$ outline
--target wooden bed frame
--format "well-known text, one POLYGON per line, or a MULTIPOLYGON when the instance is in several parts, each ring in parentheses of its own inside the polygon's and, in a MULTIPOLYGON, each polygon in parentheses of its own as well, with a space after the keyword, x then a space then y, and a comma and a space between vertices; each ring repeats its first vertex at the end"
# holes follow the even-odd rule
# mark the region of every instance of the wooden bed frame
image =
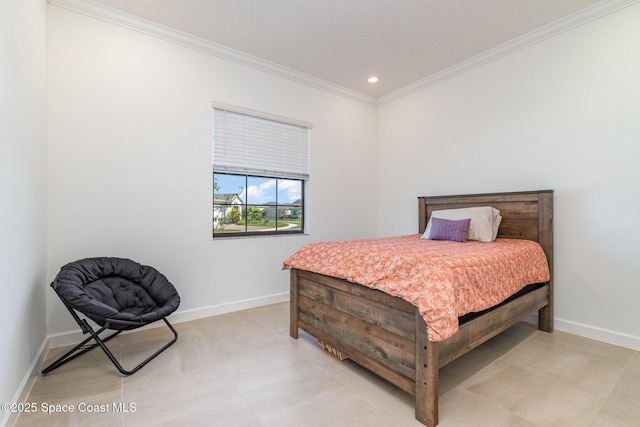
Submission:
POLYGON ((491 206, 500 210, 502 218, 498 237, 526 239, 539 242, 545 251, 551 271, 551 280, 534 290, 497 306, 462 324, 455 335, 443 341, 433 342, 428 340, 426 323, 415 306, 401 299, 367 287, 336 278, 296 269, 290 270, 290 336, 297 339, 299 328, 318 339, 335 354, 352 360, 415 396, 415 418, 430 427, 438 425, 438 390, 439 368, 459 357, 530 315, 538 310, 538 329, 549 332, 553 331, 553 190, 538 191, 427 197, 419 197, 419 232, 423 233, 431 213, 435 210, 479 206, 491 206))

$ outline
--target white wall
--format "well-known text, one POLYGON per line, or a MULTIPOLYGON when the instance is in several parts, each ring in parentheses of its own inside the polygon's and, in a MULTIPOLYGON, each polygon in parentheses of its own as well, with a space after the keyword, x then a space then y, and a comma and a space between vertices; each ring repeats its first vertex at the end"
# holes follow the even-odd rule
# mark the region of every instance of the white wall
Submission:
MULTIPOLYGON (((288 300, 288 272, 281 270, 283 260, 309 241, 375 236, 376 228, 375 205, 375 108, 196 51, 131 30, 50 5, 49 10, 49 35, 48 268, 48 277, 53 277, 63 263, 89 256, 124 256, 158 268, 177 286, 183 301, 177 314, 276 295, 281 300, 288 300), (212 241, 211 106, 213 100, 314 123, 311 135, 311 176, 308 195, 309 235, 218 240, 212 241)), ((53 334, 77 329, 59 302, 49 293, 48 331, 53 334)))
POLYGON ((417 231, 416 196, 540 189, 555 189, 555 250, 556 318, 558 328, 640 349, 640 323, 637 318, 640 289, 639 221, 640 143, 640 4, 635 5, 587 24, 452 79, 380 107, 378 123, 378 229, 380 235, 412 233, 417 231))
MULTIPOLYGON (((46 336, 45 295, 47 284, 45 273, 45 173, 46 107, 46 0, 2 1, 0 5, 0 264, 2 303, 0 314, 0 402, 14 402, 15 395, 46 336)), ((9 413, 1 413, 0 424, 9 417, 9 413)))
POLYGON ((458 77, 379 108, 374 108, 53 6, 47 7, 45 0, 3 1, 0 5, 0 200, 0 270, 4 276, 0 288, 11 297, 0 311, 0 324, 13 326, 0 331, 0 400, 9 402, 28 389, 24 381, 46 335, 77 329, 47 286, 61 264, 81 257, 102 255, 125 256, 159 267, 178 287, 184 300, 179 313, 201 313, 201 309, 287 297, 287 273, 280 270, 281 261, 303 244, 312 241, 413 233, 417 229, 416 200, 417 195, 552 188, 556 191, 556 323, 561 329, 640 348, 640 326, 634 316, 640 298, 638 253, 634 245, 640 234, 634 214, 640 207, 637 195, 639 146, 640 76, 640 5, 633 6, 458 77), (309 191, 310 236, 211 241, 210 106, 212 99, 315 123, 312 133, 312 178, 309 191))

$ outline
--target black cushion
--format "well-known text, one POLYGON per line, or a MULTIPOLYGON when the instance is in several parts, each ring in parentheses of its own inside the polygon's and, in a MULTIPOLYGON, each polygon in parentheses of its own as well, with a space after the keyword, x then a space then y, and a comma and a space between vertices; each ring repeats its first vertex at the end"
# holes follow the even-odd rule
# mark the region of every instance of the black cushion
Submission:
POLYGON ((107 319, 123 320, 142 323, 137 326, 111 324, 110 329, 128 329, 159 320, 174 312, 179 306, 180 298, 175 288, 165 276, 152 267, 142 265, 129 259, 108 257, 88 258, 69 263, 62 267, 52 284, 54 288, 63 300, 73 308, 81 312, 101 326, 105 324, 107 319))

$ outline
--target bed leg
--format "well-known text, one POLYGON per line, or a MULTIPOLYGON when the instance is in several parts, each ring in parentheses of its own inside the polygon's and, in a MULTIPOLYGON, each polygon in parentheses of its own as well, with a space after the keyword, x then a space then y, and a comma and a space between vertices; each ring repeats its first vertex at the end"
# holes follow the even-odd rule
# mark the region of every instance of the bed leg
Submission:
POLYGON ((291 269, 290 274, 290 336, 295 339, 298 339, 298 296, 297 269, 291 269))
POLYGON ((554 302, 553 281, 551 280, 548 284, 548 294, 549 304, 538 311, 538 329, 549 333, 553 332, 554 326, 554 313, 553 306, 554 302))
POLYGON ((416 323, 418 326, 416 332, 416 376, 415 385, 416 389, 415 400, 415 416, 417 420, 429 427, 435 427, 438 423, 438 392, 439 370, 439 342, 428 342, 427 326, 421 316, 416 323))
POLYGON ((553 311, 550 305, 539 310, 538 315, 538 329, 549 333, 553 332, 554 327, 553 322, 553 311))

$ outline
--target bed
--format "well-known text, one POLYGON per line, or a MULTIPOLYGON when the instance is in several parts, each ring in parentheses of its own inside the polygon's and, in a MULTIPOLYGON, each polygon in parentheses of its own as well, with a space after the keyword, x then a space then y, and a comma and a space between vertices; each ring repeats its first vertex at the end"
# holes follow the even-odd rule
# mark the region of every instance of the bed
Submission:
POLYGON ((284 263, 290 270, 290 337, 297 339, 300 328, 319 340, 322 347, 341 358, 348 358, 415 396, 415 415, 417 420, 430 427, 438 425, 438 390, 439 368, 445 365, 534 313, 538 315, 538 330, 553 332, 553 190, 424 197, 418 197, 418 213, 419 233, 423 234, 433 211, 481 206, 490 206, 499 210, 502 217, 496 241, 507 239, 521 239, 537 242, 544 252, 548 266, 548 281, 533 283, 491 308, 459 317, 454 334, 444 339, 430 339, 427 323, 417 306, 399 297, 345 279, 310 271, 284 263))

